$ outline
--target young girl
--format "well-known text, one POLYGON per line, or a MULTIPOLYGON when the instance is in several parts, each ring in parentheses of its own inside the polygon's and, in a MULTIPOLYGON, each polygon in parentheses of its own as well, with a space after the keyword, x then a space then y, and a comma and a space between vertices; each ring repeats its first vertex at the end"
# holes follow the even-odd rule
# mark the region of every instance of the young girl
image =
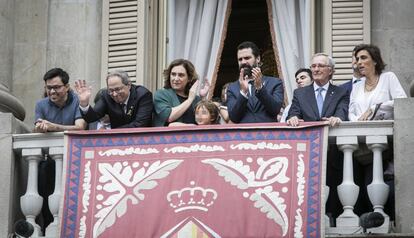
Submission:
POLYGON ((219 120, 219 111, 217 107, 212 101, 203 100, 199 102, 198 103, 195 108, 195 120, 198 125, 203 125, 218 124, 219 120))

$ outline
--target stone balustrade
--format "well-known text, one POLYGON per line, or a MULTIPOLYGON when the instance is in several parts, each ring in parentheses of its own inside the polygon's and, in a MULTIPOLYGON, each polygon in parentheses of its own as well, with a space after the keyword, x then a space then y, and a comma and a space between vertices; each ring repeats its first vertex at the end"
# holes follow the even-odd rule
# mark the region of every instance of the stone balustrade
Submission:
MULTIPOLYGON (((326 234, 334 235, 337 234, 349 234, 362 233, 362 229, 359 222, 359 217, 354 213, 354 209, 360 189, 354 182, 353 166, 354 160, 354 153, 363 147, 372 152, 369 161, 361 161, 364 163, 373 163, 373 178, 372 182, 367 188, 370 200, 373 205, 372 210, 382 213, 386 219, 384 224, 380 227, 371 229, 370 232, 381 233, 389 233, 391 224, 388 216, 383 209, 389 193, 389 188, 384 182, 383 176, 382 151, 388 147, 392 147, 393 135, 393 121, 373 121, 369 122, 345 122, 338 126, 329 130, 329 144, 336 144, 339 150, 344 153, 343 176, 343 181, 337 188, 339 197, 344 209, 342 214, 336 220, 336 227, 330 227, 328 223, 326 225, 326 234)), ((28 165, 27 186, 26 192, 20 199, 21 210, 29 223, 35 227, 35 232, 32 237, 42 237, 41 227, 36 223, 35 219, 40 213, 42 207, 43 199, 38 193, 37 185, 38 167, 39 162, 47 155, 56 162, 55 187, 54 192, 48 199, 49 208, 54 218, 53 222, 45 229, 46 237, 59 237, 58 232, 59 214, 59 205, 62 198, 62 167, 64 155, 64 137, 63 133, 38 134, 19 134, 13 136, 13 148, 16 154, 26 161, 28 165)), ((326 196, 332 189, 326 188, 326 196)), ((324 219, 328 222, 328 217, 324 219)))

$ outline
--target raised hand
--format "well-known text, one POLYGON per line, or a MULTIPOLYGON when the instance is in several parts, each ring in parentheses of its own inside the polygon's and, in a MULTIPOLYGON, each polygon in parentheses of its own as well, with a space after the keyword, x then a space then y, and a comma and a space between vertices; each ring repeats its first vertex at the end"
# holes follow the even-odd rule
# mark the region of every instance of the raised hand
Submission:
POLYGON ((87 86, 85 80, 76 80, 75 83, 75 91, 77 94, 80 102, 80 106, 85 107, 89 105, 89 101, 91 94, 92 89, 91 86, 87 86))
POLYGON ((198 79, 192 86, 189 91, 188 100, 189 98, 192 102, 195 98, 197 93, 197 90, 199 83, 198 79))
POLYGON ((254 84, 256 89, 259 90, 261 89, 263 85, 262 84, 262 78, 263 76, 260 68, 258 67, 254 67, 252 70, 252 76, 254 80, 254 84))
POLYGON ((204 79, 204 84, 202 88, 200 88, 199 92, 199 96, 203 98, 207 96, 208 92, 209 92, 210 84, 207 78, 204 79))
POLYGON ((249 76, 244 76, 244 69, 242 68, 240 69, 239 80, 240 88, 246 95, 248 92, 248 87, 249 89, 248 84, 249 80, 246 78, 249 76))

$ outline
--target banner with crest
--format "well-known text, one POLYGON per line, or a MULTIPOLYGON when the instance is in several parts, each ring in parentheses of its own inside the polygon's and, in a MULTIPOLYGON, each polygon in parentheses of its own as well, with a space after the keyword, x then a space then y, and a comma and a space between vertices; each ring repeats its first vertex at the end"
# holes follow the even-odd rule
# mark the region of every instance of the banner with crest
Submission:
POLYGON ((325 125, 309 123, 300 128, 290 128, 278 126, 282 124, 262 124, 168 128, 155 128, 101 131, 70 132, 65 135, 66 149, 64 202, 61 208, 61 237, 83 238, 88 237, 141 237, 182 238, 219 237, 322 237, 324 207, 322 199, 325 169, 324 165, 327 141, 327 129, 325 125))

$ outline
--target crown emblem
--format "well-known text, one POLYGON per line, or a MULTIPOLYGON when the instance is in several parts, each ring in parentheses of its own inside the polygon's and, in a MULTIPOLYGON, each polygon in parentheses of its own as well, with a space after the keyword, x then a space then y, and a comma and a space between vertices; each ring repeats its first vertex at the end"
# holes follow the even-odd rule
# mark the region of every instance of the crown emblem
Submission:
POLYGON ((212 206, 217 198, 217 192, 210 188, 203 188, 195 185, 195 181, 190 182, 191 187, 185 187, 180 190, 173 190, 167 194, 167 200, 169 203, 170 207, 172 207, 176 213, 186 210, 197 210, 208 211, 208 208, 212 206))

